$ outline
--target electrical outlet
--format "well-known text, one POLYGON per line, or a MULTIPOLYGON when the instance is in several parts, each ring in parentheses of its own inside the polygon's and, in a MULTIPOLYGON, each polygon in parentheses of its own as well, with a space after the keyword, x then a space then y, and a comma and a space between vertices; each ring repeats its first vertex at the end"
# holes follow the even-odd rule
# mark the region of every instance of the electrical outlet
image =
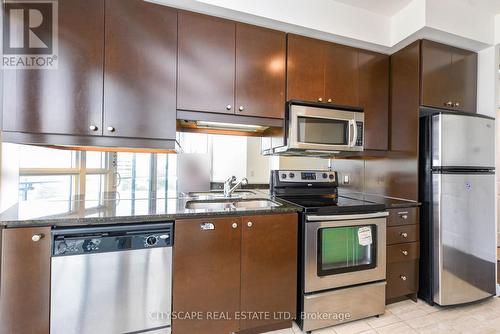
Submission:
POLYGON ((348 183, 349 185, 350 179, 349 175, 344 175, 344 177, 343 184, 347 185, 348 183))

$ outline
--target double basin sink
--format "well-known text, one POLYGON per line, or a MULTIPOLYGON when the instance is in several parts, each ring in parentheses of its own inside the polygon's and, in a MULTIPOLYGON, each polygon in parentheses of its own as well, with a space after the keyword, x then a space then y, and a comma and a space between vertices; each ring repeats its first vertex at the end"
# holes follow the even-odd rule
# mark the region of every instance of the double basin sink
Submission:
POLYGON ((250 210, 254 209, 267 209, 280 206, 282 205, 268 199, 252 197, 247 198, 247 196, 255 195, 255 193, 251 191, 245 191, 236 191, 230 198, 225 198, 222 192, 207 192, 189 193, 189 196, 197 199, 190 200, 186 202, 186 209, 218 211, 224 211, 240 209, 246 209, 250 210))

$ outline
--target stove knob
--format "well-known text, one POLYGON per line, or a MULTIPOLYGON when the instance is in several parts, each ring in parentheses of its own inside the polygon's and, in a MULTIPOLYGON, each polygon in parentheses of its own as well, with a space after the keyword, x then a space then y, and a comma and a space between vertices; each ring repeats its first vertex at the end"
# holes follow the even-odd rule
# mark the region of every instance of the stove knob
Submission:
POLYGON ((282 179, 286 179, 287 177, 288 176, 284 173, 280 176, 282 176, 282 179))
POLYGON ((295 176, 295 174, 291 172, 290 174, 289 172, 289 177, 292 178, 296 177, 295 176))
POLYGON ((330 174, 329 177, 332 181, 334 178, 334 174, 330 174))
POLYGON ((322 176, 325 180, 328 176, 326 173, 323 173, 322 176))

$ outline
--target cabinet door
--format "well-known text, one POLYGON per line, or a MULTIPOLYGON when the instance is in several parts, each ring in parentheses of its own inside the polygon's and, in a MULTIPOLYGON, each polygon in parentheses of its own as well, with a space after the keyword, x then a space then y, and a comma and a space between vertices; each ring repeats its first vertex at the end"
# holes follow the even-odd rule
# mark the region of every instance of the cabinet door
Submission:
POLYGON ((389 56, 381 54, 365 51, 359 51, 359 105, 364 109, 365 125, 364 140, 365 138, 364 148, 368 150, 388 150, 388 142, 389 128, 388 129, 389 118, 389 56))
POLYGON ((286 37, 285 33, 249 25, 238 23, 236 27, 236 102, 235 106, 237 114, 243 115, 278 118, 284 118, 285 102, 285 72, 286 50, 286 37))
POLYGON ((0 281, 0 333, 26 333, 49 334, 50 288, 50 258, 51 254, 50 227, 32 228, 3 229, 2 238, 0 281), (42 238, 38 241, 33 241, 32 237, 37 235, 42 238))
POLYGON ((193 319, 173 319, 173 327, 176 334, 182 334, 203 333, 212 334, 228 333, 239 330, 239 323, 234 314, 240 309, 240 259, 241 237, 241 220, 238 216, 233 218, 177 220, 175 224, 173 270, 173 311, 180 314, 187 312, 201 312, 201 317, 193 319), (227 320, 208 319, 210 314, 223 316, 225 311, 231 319, 227 320))
POLYGON ((454 98, 454 107, 456 110, 476 113, 477 95, 477 69, 478 63, 477 54, 466 50, 454 49, 452 56, 452 70, 454 98))
MULTIPOLYGON (((419 40, 392 55, 390 63, 391 88, 391 111, 390 115, 391 121, 391 126, 390 147, 391 151, 397 151, 411 153, 416 156, 418 149, 419 100, 419 83, 420 53, 419 40)), ((405 171, 409 165, 405 164, 401 166, 405 171)))
POLYGON ((353 48, 327 42, 325 50, 325 102, 328 102, 340 105, 354 106, 358 106, 359 97, 358 96, 358 50, 353 48))
POLYGON ((272 215, 243 217, 242 222, 241 279, 241 312, 270 312, 270 319, 241 319, 240 327, 244 329, 288 321, 292 319, 280 319, 279 312, 287 312, 294 317, 296 310, 297 249, 298 239, 297 235, 298 219, 296 214, 288 214, 284 215, 272 215))
POLYGON ((421 93, 421 104, 427 106, 441 108, 453 109, 454 97, 454 88, 452 73, 452 56, 451 47, 441 44, 425 40, 423 40, 421 45, 422 63, 422 77, 421 82, 422 86, 421 93))
POLYGON ((235 41, 235 23, 231 21, 189 12, 179 11, 178 31, 179 46, 178 55, 178 92, 177 109, 195 111, 200 111, 222 113, 234 113, 235 41))
POLYGON ((58 69, 4 70, 3 100, 3 130, 33 133, 84 135, 101 135, 103 87, 104 2, 100 0, 66 0, 58 2, 58 69))
POLYGON ((167 7, 138 0, 106 0, 106 27, 104 99, 104 135, 111 136, 162 139, 175 139, 176 125, 176 70, 177 48, 177 11, 167 7))
POLYGON ((324 101, 325 96, 325 47, 326 43, 322 41, 297 35, 289 34, 288 39, 287 78, 287 100, 297 99, 295 100, 317 101, 319 100, 324 101))

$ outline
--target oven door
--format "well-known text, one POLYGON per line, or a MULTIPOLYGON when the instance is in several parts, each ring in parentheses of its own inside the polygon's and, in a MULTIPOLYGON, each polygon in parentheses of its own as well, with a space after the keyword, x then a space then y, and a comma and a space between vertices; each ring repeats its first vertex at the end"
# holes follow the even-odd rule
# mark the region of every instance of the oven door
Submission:
POLYGON ((317 216, 310 215, 306 216, 305 255, 305 293, 355 285, 358 284, 384 280, 386 276, 386 223, 387 211, 369 214, 349 215, 317 216))
POLYGON ((364 116, 363 112, 355 111, 346 111, 333 109, 296 105, 291 105, 288 115, 288 148, 295 150, 328 151, 363 151, 363 132, 364 116))

